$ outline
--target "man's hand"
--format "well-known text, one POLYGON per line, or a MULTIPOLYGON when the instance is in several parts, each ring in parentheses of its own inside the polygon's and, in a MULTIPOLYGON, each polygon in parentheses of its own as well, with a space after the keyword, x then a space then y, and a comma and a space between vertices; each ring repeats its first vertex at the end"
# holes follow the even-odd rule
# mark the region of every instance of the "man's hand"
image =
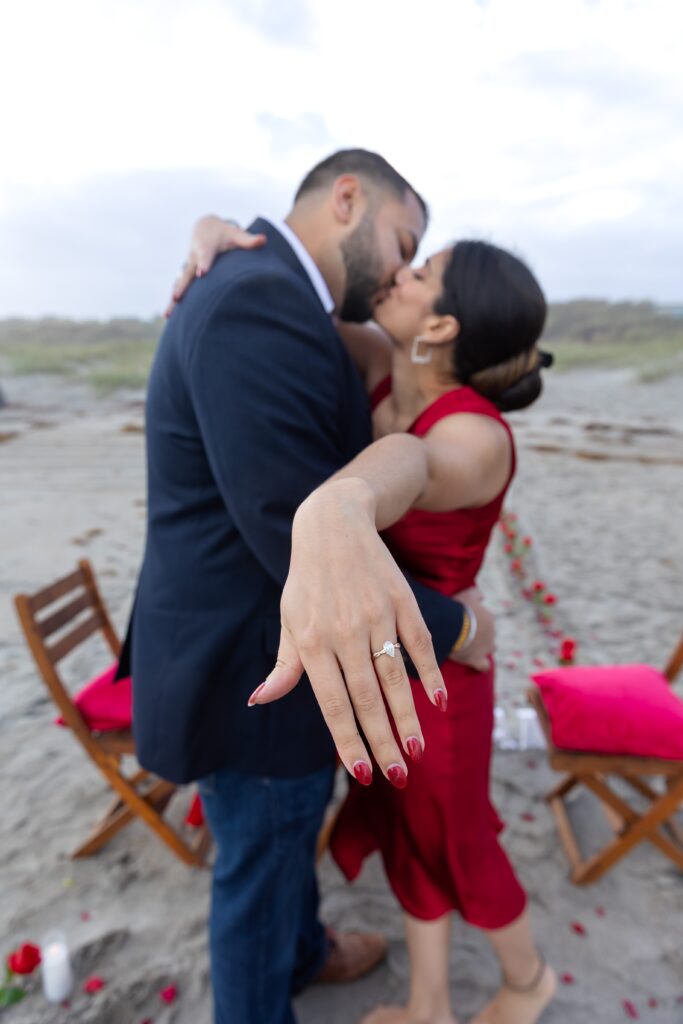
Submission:
POLYGON ((192 234, 189 253, 180 275, 173 285, 172 298, 164 314, 168 318, 189 287, 195 277, 200 277, 207 273, 218 255, 233 249, 251 249, 263 246, 267 240, 264 234, 253 235, 242 229, 233 222, 224 220, 214 215, 208 215, 197 221, 192 234))
POLYGON ((463 649, 454 655, 449 656, 451 660, 470 666, 478 671, 485 672, 489 670, 491 666, 490 657, 493 653, 495 644, 495 620, 491 612, 484 606, 481 594, 475 586, 455 595, 455 599, 463 603, 472 610, 476 618, 477 624, 476 635, 470 643, 466 643, 463 649))
POLYGON ((425 745, 402 655, 371 657, 399 636, 414 664, 429 698, 436 707, 445 707, 445 688, 428 631, 409 586, 377 532, 372 500, 362 479, 346 478, 329 483, 312 494, 300 507, 294 519, 290 570, 281 602, 282 633, 277 665, 264 684, 253 694, 249 704, 265 704, 292 690, 305 670, 346 769, 365 785, 371 781, 371 762, 358 725, 384 775, 400 789, 406 784, 406 762, 389 723, 388 707, 405 753, 419 761, 425 745))

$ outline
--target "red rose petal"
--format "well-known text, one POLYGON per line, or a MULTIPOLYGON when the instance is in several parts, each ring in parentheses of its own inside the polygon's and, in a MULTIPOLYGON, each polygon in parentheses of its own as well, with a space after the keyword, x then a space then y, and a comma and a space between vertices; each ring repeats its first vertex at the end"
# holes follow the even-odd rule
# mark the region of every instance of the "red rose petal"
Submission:
POLYGON ((571 973, 567 972, 560 975, 560 979, 563 984, 568 985, 575 984, 575 978, 571 973))
POLYGON ((83 911, 80 913, 80 917, 81 921, 86 922, 91 920, 91 915, 89 911, 83 911))
POLYGON ((196 828, 201 827, 204 823, 204 818, 203 807, 200 795, 198 793, 194 795, 185 818, 185 824, 191 827, 196 828))
POLYGON ((628 1000, 624 1000, 622 1005, 627 1017, 631 1019, 639 1019, 640 1016, 636 1007, 632 1001, 628 1000))
POLYGON ((161 990, 159 994, 162 1001, 168 1004, 172 1003, 176 1000, 178 993, 177 987, 175 985, 171 985, 161 990))
POLYGON ((99 976, 91 976, 84 981, 82 990, 88 994, 93 994, 103 989, 107 983, 99 976))
POLYGON ((606 911, 604 907, 600 906, 599 906, 595 908, 595 913, 597 917, 604 918, 606 915, 606 911))
POLYGON ((530 769, 536 769, 538 765, 536 761, 532 759, 531 759, 526 762, 526 767, 530 769))
POLYGON ((520 816, 521 820, 528 822, 533 822, 536 820, 536 816, 530 812, 523 812, 520 816))
POLYGON ((658 1005, 658 1001, 655 997, 650 997, 648 1000, 648 1007, 652 1008, 656 1008, 658 1005))
POLYGON ((585 936, 587 933, 586 928, 578 921, 572 922, 570 927, 574 933, 581 936, 585 936))

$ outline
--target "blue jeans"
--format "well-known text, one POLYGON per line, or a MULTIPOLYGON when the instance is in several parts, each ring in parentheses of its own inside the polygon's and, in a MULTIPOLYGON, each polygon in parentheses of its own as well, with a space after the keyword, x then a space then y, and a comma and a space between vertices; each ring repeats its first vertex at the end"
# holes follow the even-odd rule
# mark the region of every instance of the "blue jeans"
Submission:
POLYGON ((215 1024, 296 1024, 290 998, 318 974, 327 957, 328 943, 318 916, 318 891, 315 870, 315 844, 332 788, 334 770, 330 767, 300 778, 264 778, 224 769, 198 782, 207 820, 217 846, 213 875, 210 926, 211 969, 215 1024))

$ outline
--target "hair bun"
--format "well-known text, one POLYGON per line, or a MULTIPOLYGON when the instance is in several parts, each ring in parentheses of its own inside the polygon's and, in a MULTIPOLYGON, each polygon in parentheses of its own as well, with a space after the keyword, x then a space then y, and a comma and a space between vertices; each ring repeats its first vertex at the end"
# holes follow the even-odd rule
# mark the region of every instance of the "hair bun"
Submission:
POLYGON ((543 383, 539 364, 537 366, 505 390, 494 400, 494 404, 503 412, 510 412, 525 408, 537 399, 542 391, 543 383))

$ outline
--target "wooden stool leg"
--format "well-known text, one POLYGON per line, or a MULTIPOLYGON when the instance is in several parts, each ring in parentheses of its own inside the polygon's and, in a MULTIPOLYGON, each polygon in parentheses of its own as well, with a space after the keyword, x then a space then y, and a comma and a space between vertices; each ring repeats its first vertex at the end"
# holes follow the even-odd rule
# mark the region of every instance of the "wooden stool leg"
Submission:
POLYGON ((570 878, 577 884, 581 884, 581 873, 583 861, 568 815, 561 796, 550 797, 550 794, 546 799, 555 818, 559 836, 571 866, 570 878))
POLYGON ((95 826, 85 842, 78 847, 71 855, 72 859, 86 858, 94 854, 104 847, 112 838, 135 818, 134 812, 121 800, 116 799, 99 823, 95 826))
MULTIPOLYGON (((651 786, 642 779, 633 776, 625 775, 621 775, 622 780, 637 792, 645 797, 652 803, 656 802, 660 798, 660 794, 655 791, 651 786)), ((674 820, 669 820, 663 824, 663 828, 667 831, 674 843, 683 848, 683 830, 674 820)), ((677 781, 676 777, 670 777, 666 779, 666 786, 669 791, 676 785, 677 781)))
MULTIPOLYGON (((191 866, 205 866, 203 862, 193 850, 163 818, 148 799, 138 793, 128 780, 109 764, 100 762, 99 767, 113 788, 132 811, 150 827, 183 862, 191 866)), ((172 783, 161 780, 153 789, 157 803, 170 797, 177 787, 172 783)))
POLYGON ((545 797, 546 802, 550 804, 552 801, 565 796, 573 789, 577 786, 580 780, 576 775, 569 775, 559 784, 547 793, 545 797))
POLYGON ((639 843, 645 839, 651 842, 680 867, 683 868, 683 853, 654 831, 673 814, 683 799, 683 778, 678 784, 657 800, 646 814, 639 816, 601 781, 593 777, 588 777, 583 780, 585 784, 600 800, 614 808, 628 823, 625 831, 585 864, 582 871, 584 882, 593 882, 625 856, 639 843))
MULTIPOLYGON (((71 855, 72 860, 86 858, 98 852, 120 831, 134 820, 136 816, 133 810, 120 798, 116 798, 83 844, 78 847, 71 855)), ((158 781, 143 798, 160 814, 162 814, 176 789, 175 785, 164 781, 158 781)), ((139 781, 148 777, 149 773, 140 771, 133 778, 139 781)))

